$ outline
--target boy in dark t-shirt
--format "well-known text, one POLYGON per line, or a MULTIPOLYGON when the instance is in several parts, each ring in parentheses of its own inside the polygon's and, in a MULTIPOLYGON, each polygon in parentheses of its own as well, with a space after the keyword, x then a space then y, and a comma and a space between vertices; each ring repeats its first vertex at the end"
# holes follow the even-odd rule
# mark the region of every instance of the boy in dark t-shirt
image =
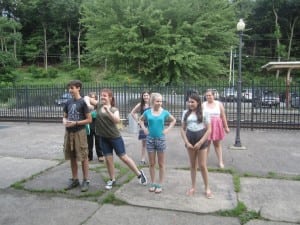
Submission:
POLYGON ((89 185, 88 171, 89 167, 88 158, 88 151, 87 138, 86 134, 85 125, 91 123, 92 119, 87 105, 83 98, 80 96, 80 92, 82 85, 81 81, 77 80, 69 81, 68 87, 69 91, 73 98, 67 101, 63 109, 63 123, 66 128, 64 140, 64 154, 66 160, 70 160, 72 176, 65 190, 69 190, 76 187, 80 185, 78 177, 78 166, 77 161, 81 161, 82 166, 83 180, 81 186, 81 191, 88 191, 89 185))

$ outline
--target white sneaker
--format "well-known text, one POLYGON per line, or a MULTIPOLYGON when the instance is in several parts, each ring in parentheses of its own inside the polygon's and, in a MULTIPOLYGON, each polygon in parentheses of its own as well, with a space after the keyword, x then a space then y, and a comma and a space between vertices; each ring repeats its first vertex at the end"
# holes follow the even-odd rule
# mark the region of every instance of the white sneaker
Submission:
POLYGON ((147 183, 147 179, 143 171, 144 170, 140 170, 141 176, 140 174, 139 180, 140 184, 146 185, 147 183))
POLYGON ((112 189, 113 185, 114 186, 116 182, 115 180, 111 180, 107 181, 105 188, 105 189, 109 190, 112 189))

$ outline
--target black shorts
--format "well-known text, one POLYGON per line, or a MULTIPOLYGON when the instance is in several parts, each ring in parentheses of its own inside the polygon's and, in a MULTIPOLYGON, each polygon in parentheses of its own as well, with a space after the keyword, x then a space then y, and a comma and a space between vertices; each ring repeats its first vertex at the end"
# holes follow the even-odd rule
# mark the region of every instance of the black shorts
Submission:
MULTIPOLYGON (((194 145, 202 138, 206 131, 206 129, 204 129, 197 131, 193 131, 187 130, 186 133, 187 138, 189 142, 193 145, 194 145)), ((208 147, 208 142, 207 140, 201 145, 200 150, 204 149, 208 147)))

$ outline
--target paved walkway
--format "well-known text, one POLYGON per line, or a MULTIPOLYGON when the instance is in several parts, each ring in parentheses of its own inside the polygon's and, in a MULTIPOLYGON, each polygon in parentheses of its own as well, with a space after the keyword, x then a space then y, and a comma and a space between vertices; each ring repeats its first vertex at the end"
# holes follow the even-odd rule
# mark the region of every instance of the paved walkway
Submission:
MULTIPOLYGON (((164 192, 160 194, 149 193, 147 187, 138 184, 138 180, 124 166, 120 161, 116 160, 118 167, 117 173, 119 177, 117 185, 110 191, 104 190, 105 181, 108 177, 105 165, 98 163, 95 159, 90 165, 90 174, 91 182, 88 193, 82 193, 77 189, 65 192, 63 190, 70 175, 69 163, 62 160, 63 156, 62 149, 64 128, 61 124, 23 123, 0 123, 0 216, 0 225, 7 225, 80 224, 90 225, 103 224, 135 225, 146 224, 187 224, 208 225, 219 224, 238 225, 244 223, 244 217, 251 215, 261 215, 245 223, 249 225, 279 225, 300 224, 300 166, 300 131, 242 130, 241 135, 242 143, 248 150, 232 150, 228 148, 234 144, 235 130, 228 134, 223 144, 224 158, 226 169, 222 171, 216 167, 217 163, 216 157, 212 149, 208 159, 210 185, 214 193, 214 199, 206 199, 202 191, 203 183, 199 172, 197 179, 198 192, 192 197, 188 197, 184 194, 190 185, 190 177, 188 167, 188 159, 178 128, 174 128, 167 137, 168 145, 167 156, 166 181, 164 185, 164 192), (230 212, 237 207, 240 201, 247 207, 247 212, 239 217, 231 216, 224 216, 220 211, 230 212)), ((131 133, 125 128, 122 133, 126 144, 128 154, 138 163, 140 154, 138 141, 135 133, 131 133)), ((145 172, 148 176, 148 169, 144 168, 145 172)))

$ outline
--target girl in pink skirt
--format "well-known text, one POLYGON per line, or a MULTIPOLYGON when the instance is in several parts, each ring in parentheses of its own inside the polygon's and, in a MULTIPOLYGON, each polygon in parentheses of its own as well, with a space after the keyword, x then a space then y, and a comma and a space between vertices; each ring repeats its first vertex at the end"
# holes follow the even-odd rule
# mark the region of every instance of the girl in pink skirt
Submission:
POLYGON ((203 107, 204 113, 208 113, 210 115, 211 123, 211 133, 209 137, 208 136, 209 144, 207 154, 209 153, 210 145, 212 141, 218 158, 220 168, 224 168, 224 165, 222 153, 221 139, 222 141, 225 135, 225 132, 229 134, 230 130, 228 126, 226 117, 224 107, 222 103, 214 99, 214 94, 212 90, 208 90, 206 93, 206 102, 203 103, 203 107))

